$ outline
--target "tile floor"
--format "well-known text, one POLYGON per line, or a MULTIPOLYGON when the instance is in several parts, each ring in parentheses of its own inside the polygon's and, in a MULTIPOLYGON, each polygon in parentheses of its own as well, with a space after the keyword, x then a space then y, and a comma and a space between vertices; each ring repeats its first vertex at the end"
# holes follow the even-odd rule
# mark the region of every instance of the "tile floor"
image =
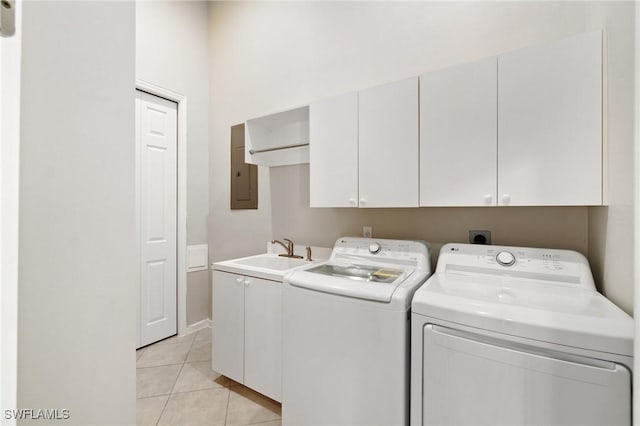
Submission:
POLYGON ((182 337, 175 336, 141 349, 137 350, 137 425, 194 425, 230 425, 239 426, 244 425, 281 426, 281 409, 280 404, 212 371, 211 366, 211 329, 207 328, 182 337))

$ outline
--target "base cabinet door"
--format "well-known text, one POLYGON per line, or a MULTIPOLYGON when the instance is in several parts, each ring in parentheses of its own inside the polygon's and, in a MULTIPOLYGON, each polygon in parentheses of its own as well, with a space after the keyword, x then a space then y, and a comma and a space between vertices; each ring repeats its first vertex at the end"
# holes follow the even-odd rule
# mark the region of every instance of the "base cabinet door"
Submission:
POLYGON ((245 283, 245 346, 244 369, 244 384, 277 401, 281 401, 282 379, 282 283, 247 276, 245 283))
POLYGON ((213 279, 213 320, 212 355, 212 369, 240 383, 244 382, 244 306, 245 280, 244 276, 214 270, 213 279))

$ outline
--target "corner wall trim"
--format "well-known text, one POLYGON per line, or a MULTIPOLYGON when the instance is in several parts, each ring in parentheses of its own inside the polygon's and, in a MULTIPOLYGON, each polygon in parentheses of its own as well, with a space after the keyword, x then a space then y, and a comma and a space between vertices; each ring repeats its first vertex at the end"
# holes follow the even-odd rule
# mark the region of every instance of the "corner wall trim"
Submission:
POLYGON ((137 79, 135 89, 178 103, 178 136, 177 140, 178 160, 178 182, 177 187, 178 191, 177 208, 177 325, 178 336, 185 334, 187 329, 187 317, 186 313, 187 303, 187 272, 186 263, 187 241, 187 171, 187 96, 144 80, 137 79))

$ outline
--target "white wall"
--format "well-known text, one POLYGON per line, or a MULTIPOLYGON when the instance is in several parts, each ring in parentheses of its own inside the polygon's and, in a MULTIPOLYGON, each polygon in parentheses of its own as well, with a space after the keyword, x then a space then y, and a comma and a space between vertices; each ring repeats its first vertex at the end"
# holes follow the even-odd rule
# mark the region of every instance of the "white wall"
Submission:
MULTIPOLYGON (((208 12, 209 4, 205 1, 137 1, 136 6, 136 77, 187 96, 187 244, 207 243, 207 235, 209 159, 208 154, 209 62, 208 58, 209 32, 208 12)), ((192 324, 210 316, 210 294, 209 273, 205 271, 187 273, 187 323, 192 324)))
POLYGON ((134 106, 135 69, 134 44, 135 7, 132 2, 24 2, 21 114, 19 268, 18 406, 22 408, 53 408, 70 410, 70 419, 55 424, 133 424, 135 420, 136 265, 134 207, 134 106))
MULTIPOLYGON (((0 406, 1 410, 16 408, 17 388, 18 276, 18 244, 19 200, 18 195, 19 163, 20 91, 22 20, 22 3, 18 2, 15 6, 16 31, 13 36, 0 38, 0 193, 0 348, 0 406)), ((3 418, 5 424, 15 424, 15 420, 3 418)))
POLYGON ((403 208, 389 209, 309 208, 309 181, 308 164, 271 168, 272 223, 275 237, 290 236, 295 242, 331 247, 340 236, 347 235, 361 236, 363 224, 373 226, 373 235, 380 238, 421 239, 432 243, 434 250, 446 242, 468 242, 468 230, 488 229, 492 231, 493 244, 516 245, 527 245, 539 247, 566 248, 586 253, 588 245, 586 230, 588 222, 587 207, 541 207, 477 208, 403 208), (288 206, 286 210, 280 209, 279 206, 288 206))
POLYGON ((341 233, 358 234, 364 224, 374 224, 374 235, 426 239, 437 243, 466 240, 466 231, 472 227, 491 228, 496 243, 573 248, 587 254, 592 249, 591 262, 606 271, 599 285, 624 309, 631 312, 632 277, 596 248, 602 246, 599 239, 589 244, 589 230, 598 235, 605 233, 616 248, 619 261, 631 265, 633 261, 630 233, 631 219, 623 203, 632 203, 624 182, 631 180, 626 159, 632 157, 628 135, 628 102, 621 89, 628 86, 627 76, 633 53, 628 47, 633 29, 627 22, 632 14, 632 3, 556 2, 329 2, 303 3, 221 2, 211 5, 211 148, 210 243, 223 240, 228 245, 213 256, 217 258, 231 257, 260 251, 266 239, 287 235, 306 243, 326 245, 341 233), (622 184, 618 194, 612 194, 612 208, 591 209, 594 215, 609 211, 609 215, 589 222, 587 207, 532 209, 509 208, 491 209, 333 210, 311 210, 306 207, 308 193, 305 166, 271 169, 271 185, 264 186, 267 170, 261 171, 260 207, 258 212, 230 212, 228 203, 229 167, 228 140, 229 126, 250 118, 305 104, 315 99, 417 75, 423 72, 604 27, 615 36, 610 41, 609 75, 623 78, 609 94, 610 121, 609 130, 611 186, 622 184))
POLYGON ((594 26, 606 27, 607 71, 607 119, 605 133, 608 145, 608 178, 607 187, 609 198, 609 207, 593 207, 589 209, 589 258, 599 289, 613 301, 629 313, 633 312, 633 267, 635 259, 633 241, 634 226, 633 219, 633 165, 634 61, 634 4, 630 2, 614 2, 606 4, 596 3, 590 6, 587 21, 594 26))

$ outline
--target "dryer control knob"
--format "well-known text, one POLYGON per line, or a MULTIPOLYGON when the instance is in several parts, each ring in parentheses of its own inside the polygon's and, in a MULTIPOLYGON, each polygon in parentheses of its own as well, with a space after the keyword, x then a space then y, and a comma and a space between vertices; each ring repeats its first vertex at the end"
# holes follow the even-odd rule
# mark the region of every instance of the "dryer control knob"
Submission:
POLYGON ((379 253, 382 247, 381 246, 379 243, 373 243, 369 245, 369 249, 370 253, 375 254, 379 253))
POLYGON ((497 263, 503 266, 512 266, 515 262, 515 256, 511 253, 506 251, 502 251, 497 254, 496 259, 497 263))

